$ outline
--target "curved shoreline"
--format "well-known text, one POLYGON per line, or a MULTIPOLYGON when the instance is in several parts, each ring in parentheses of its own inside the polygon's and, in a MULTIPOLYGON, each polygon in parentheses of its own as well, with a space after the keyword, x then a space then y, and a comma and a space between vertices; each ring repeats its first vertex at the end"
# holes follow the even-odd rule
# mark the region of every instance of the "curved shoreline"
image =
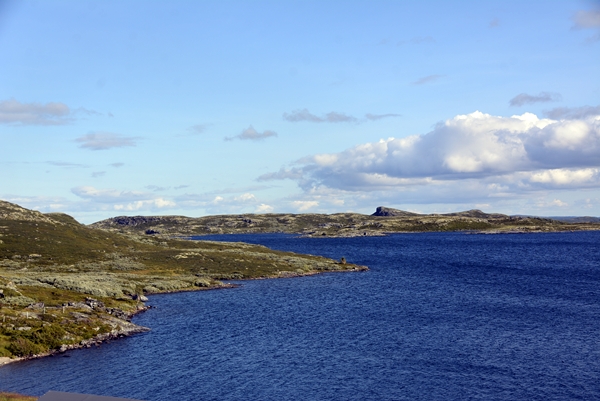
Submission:
MULTIPOLYGON (((113 330, 107 333, 99 334, 89 339, 83 340, 75 344, 63 344, 59 349, 53 349, 43 353, 29 356, 12 358, 8 357, 0 357, 0 368, 11 363, 42 358, 59 354, 64 353, 69 350, 78 349, 89 348, 93 345, 99 345, 108 341, 150 331, 150 328, 134 324, 126 320, 112 317, 108 319, 122 328, 118 330, 113 330)), ((132 313, 128 314, 128 319, 138 314, 146 311, 152 308, 151 306, 144 306, 144 307, 132 313)))
MULTIPOLYGON (((17 362, 42 358, 59 354, 64 353, 69 350, 88 348, 94 345, 99 345, 108 341, 133 335, 151 331, 150 328, 138 325, 129 321, 110 316, 106 319, 121 327, 121 330, 113 330, 107 333, 99 334, 89 339, 81 341, 75 344, 63 344, 59 349, 53 349, 43 353, 25 357, 18 357, 14 358, 6 357, 0 357, 0 368, 6 365, 17 362)), ((356 265, 354 269, 340 270, 328 270, 318 271, 316 270, 303 273, 288 271, 282 271, 276 276, 270 276, 240 279, 238 281, 255 280, 261 280, 283 278, 293 278, 316 275, 324 273, 333 273, 352 272, 369 271, 368 267, 356 265)), ((224 283, 221 285, 203 288, 196 288, 159 292, 146 295, 165 295, 184 292, 191 292, 235 288, 239 288, 240 284, 224 283)), ((138 314, 147 311, 153 307, 144 305, 134 312, 126 314, 129 319, 138 314)))

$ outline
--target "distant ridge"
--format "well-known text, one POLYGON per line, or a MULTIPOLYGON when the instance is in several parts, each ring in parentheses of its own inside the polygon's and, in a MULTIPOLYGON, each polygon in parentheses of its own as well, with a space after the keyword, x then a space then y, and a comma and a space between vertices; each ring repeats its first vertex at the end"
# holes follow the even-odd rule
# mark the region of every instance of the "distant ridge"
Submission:
POLYGON ((496 213, 489 214, 482 211, 478 209, 471 209, 471 210, 460 212, 451 213, 443 214, 445 216, 458 216, 463 217, 484 218, 504 218, 508 217, 507 215, 496 213))
POLYGON ((572 223, 600 223, 600 218, 598 217, 586 216, 552 216, 551 219, 563 222, 572 223))
POLYGON ((382 206, 380 206, 376 208, 376 211, 371 216, 389 217, 408 216, 437 216, 435 215, 444 216, 462 217, 481 218, 485 219, 492 218, 508 218, 509 216, 503 214, 495 213, 490 214, 482 211, 478 209, 473 209, 466 211, 449 213, 441 214, 420 214, 382 206))

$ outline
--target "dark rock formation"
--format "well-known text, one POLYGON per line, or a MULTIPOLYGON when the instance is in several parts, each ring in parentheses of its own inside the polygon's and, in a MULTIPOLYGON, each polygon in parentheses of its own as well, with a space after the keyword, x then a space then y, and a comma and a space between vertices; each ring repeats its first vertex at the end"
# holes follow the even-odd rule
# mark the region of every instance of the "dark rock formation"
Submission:
POLYGON ((377 207, 376 212, 371 215, 374 216, 389 217, 396 216, 417 216, 418 214, 410 212, 408 212, 396 209, 381 206, 377 207))
POLYGON ((151 223, 157 223, 161 221, 161 217, 155 216, 148 217, 144 216, 120 216, 112 219, 115 224, 122 226, 134 226, 143 225, 151 223))

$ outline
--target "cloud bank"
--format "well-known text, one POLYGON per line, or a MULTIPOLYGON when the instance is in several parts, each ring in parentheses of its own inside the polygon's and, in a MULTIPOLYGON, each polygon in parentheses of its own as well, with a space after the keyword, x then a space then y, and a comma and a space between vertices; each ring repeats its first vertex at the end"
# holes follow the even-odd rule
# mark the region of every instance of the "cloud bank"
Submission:
POLYGON ((356 146, 339 153, 314 155, 298 161, 298 166, 263 175, 257 179, 263 181, 282 179, 294 179, 306 193, 326 188, 342 191, 366 192, 387 191, 421 192, 422 199, 443 195, 458 198, 500 196, 527 191, 557 189, 600 188, 600 113, 590 114, 597 108, 587 108, 582 111, 576 108, 553 113, 568 117, 574 115, 583 117, 557 120, 540 118, 530 113, 508 117, 494 116, 477 111, 466 115, 460 115, 439 124, 430 133, 402 138, 390 138, 356 146))

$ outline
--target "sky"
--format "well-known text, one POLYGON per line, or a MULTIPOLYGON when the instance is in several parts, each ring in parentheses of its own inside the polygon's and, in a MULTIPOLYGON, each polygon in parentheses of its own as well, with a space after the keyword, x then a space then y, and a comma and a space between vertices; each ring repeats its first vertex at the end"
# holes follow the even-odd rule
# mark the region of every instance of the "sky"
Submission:
POLYGON ((0 199, 44 212, 65 212, 85 224, 120 215, 204 215, 254 213, 373 213, 378 205, 422 213, 443 213, 474 209, 489 212, 546 216, 600 215, 600 1, 326 1, 279 1, 0 0, 0 199))

